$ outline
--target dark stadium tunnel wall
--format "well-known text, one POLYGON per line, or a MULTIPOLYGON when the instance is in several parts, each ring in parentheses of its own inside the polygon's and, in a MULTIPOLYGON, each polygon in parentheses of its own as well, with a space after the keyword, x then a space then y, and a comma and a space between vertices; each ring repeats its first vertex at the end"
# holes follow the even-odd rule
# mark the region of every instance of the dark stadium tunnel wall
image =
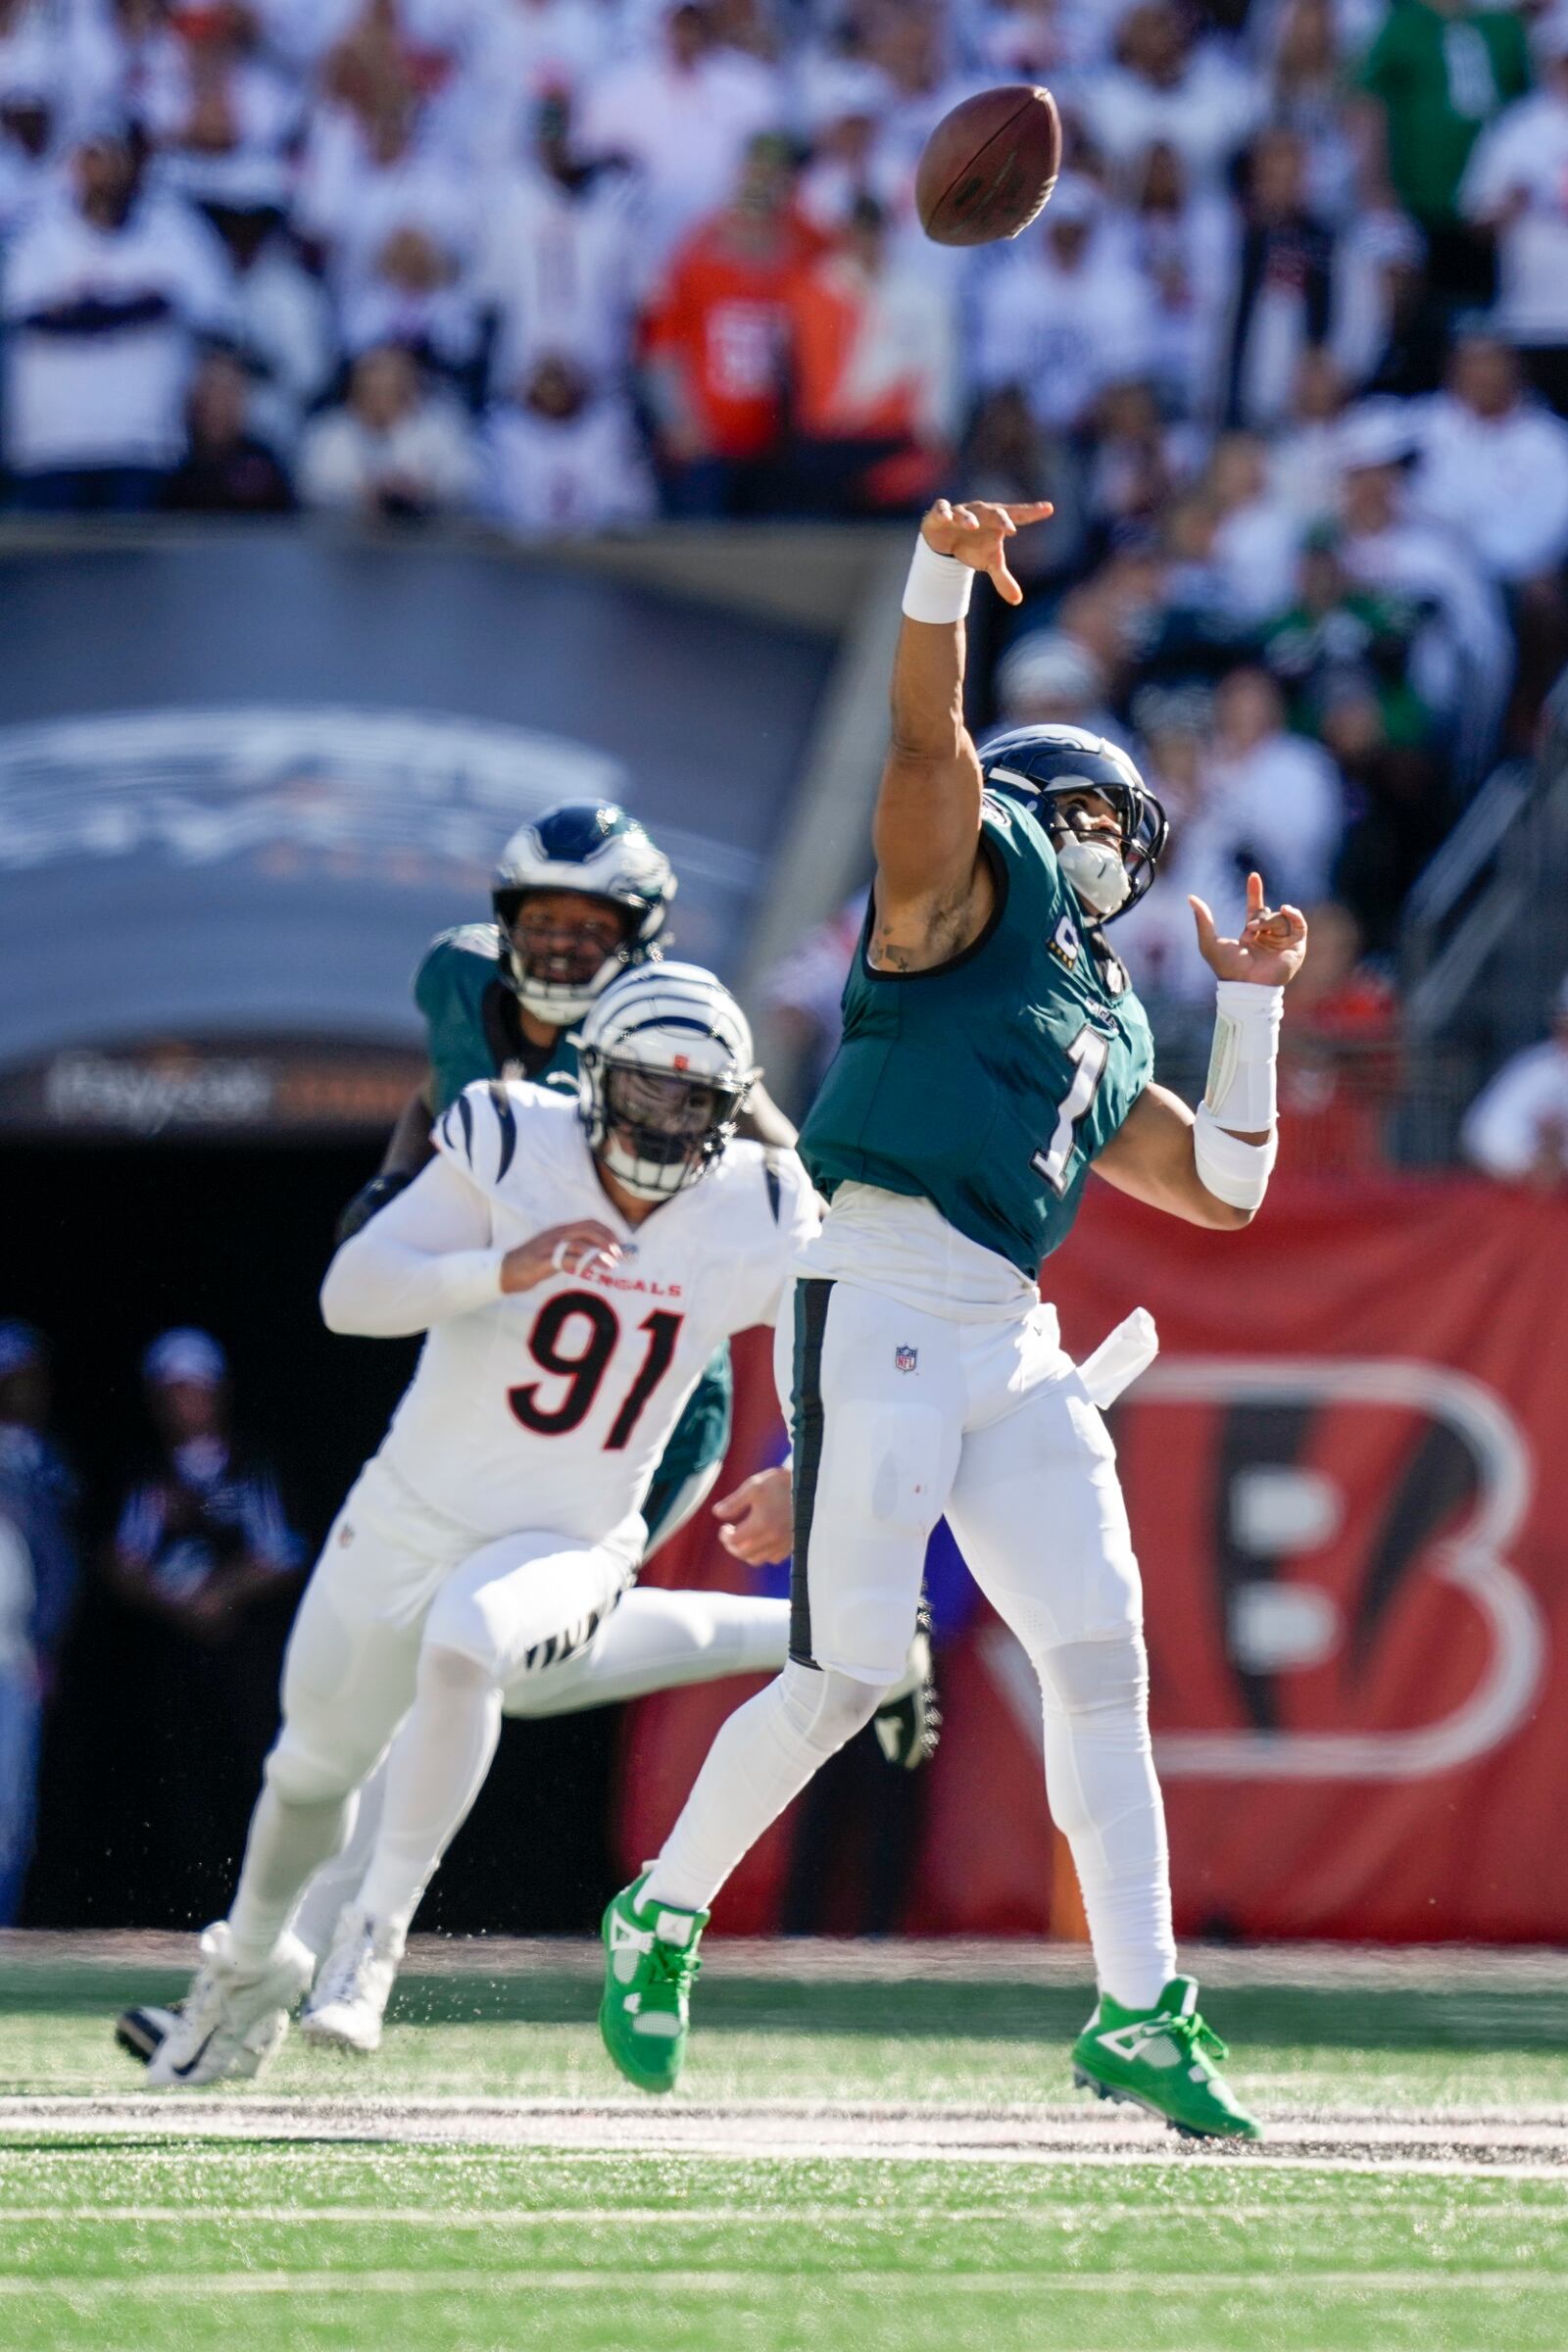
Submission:
MULTIPOLYGON (((166 1635, 108 1594, 92 1559, 109 1531, 118 1480, 144 1455, 148 1436, 136 1366, 149 1336, 174 1322, 196 1322, 221 1339, 233 1362, 236 1426, 278 1463, 292 1516, 314 1549, 364 1455, 373 1447, 415 1357, 415 1345, 336 1339, 319 1323, 315 1297, 338 1208, 374 1162, 373 1143, 331 1147, 9 1145, 4 1157, 9 1231, 28 1244, 7 1251, 6 1307, 38 1323, 56 1342, 60 1431, 87 1482, 85 1592, 53 1698, 42 1767, 38 1843, 23 1915, 28 1926, 200 1926, 225 1908, 262 1760, 276 1721, 276 1676, 292 1603, 256 1623, 243 1668, 214 1690, 207 1653, 166 1635)), ((606 1844, 615 1723, 602 1711, 544 1725, 508 1725, 495 1772, 430 1892, 420 1926, 457 1931, 541 1932, 589 1929, 614 1882, 606 1844)))
MULTIPOLYGON (((240 1423, 275 1453, 312 1544, 383 1428, 414 1349, 331 1338, 315 1300, 338 1208, 375 1167, 385 1128, 419 1063, 409 977, 433 930, 486 912, 489 864, 514 826, 554 799, 614 793, 650 820, 681 872, 677 948, 732 972, 778 840, 834 652, 834 634, 479 548, 262 533, 204 540, 6 547, 0 580, 9 660, 0 670, 0 1175, 10 1215, 0 1312, 33 1319, 58 1342, 61 1427, 88 1483, 88 1557, 104 1538, 115 1482, 146 1442, 135 1365, 149 1336, 175 1321, 208 1325, 232 1352, 240 1423)), ((198 1925, 223 1908, 270 1731, 286 1611, 256 1635, 254 1667, 227 1720, 204 1719, 190 1681, 201 1665, 113 1600, 92 1569, 51 1709, 25 1918, 34 1925, 198 1925)), ((422 1925, 536 1931, 590 1927, 613 1878, 607 1847, 614 1724, 597 1714, 507 1730, 496 1771, 430 1893, 422 1925)))

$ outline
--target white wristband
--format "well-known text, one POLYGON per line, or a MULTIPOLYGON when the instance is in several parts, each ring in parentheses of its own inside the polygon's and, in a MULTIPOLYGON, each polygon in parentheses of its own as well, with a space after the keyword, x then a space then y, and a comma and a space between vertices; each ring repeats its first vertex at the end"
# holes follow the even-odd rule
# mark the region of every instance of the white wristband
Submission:
POLYGON ((1204 1101, 1196 1111, 1194 1135, 1195 1161, 1200 1182, 1215 1198, 1236 1208, 1253 1211, 1261 1204, 1277 1155, 1279 1138, 1272 1132, 1266 1145, 1250 1144, 1220 1125, 1204 1101))
POLYGON ((1282 987, 1222 980, 1217 984, 1215 1030, 1203 1103, 1218 1125, 1240 1135, 1270 1132, 1276 1121, 1276 1061, 1284 993, 1282 987))
POLYGON ((904 592, 902 611, 910 619, 939 624, 959 622, 968 612, 975 574, 970 566, 930 547, 922 535, 918 538, 904 592))

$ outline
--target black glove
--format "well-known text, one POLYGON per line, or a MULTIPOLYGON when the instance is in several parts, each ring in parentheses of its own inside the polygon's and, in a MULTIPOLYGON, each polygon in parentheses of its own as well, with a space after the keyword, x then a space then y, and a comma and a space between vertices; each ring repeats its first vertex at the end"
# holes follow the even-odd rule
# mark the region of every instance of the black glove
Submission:
POLYGON ((414 1180, 410 1171, 391 1171, 377 1175, 357 1193, 341 1213, 335 1228, 335 1243, 340 1246, 364 1229, 374 1215, 414 1180))

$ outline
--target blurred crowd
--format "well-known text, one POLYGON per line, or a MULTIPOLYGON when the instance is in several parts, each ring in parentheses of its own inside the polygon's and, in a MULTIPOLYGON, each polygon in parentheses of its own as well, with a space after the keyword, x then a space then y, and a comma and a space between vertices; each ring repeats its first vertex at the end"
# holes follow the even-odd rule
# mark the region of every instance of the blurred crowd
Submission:
MULTIPOLYGON (((82 1481, 56 1435, 53 1352, 46 1336, 24 1321, 0 1320, 0 1928, 15 1921, 31 1854, 39 1760, 47 1712, 88 1565, 100 1593, 116 1605, 126 1671, 174 1701, 158 1733, 169 1811, 146 1829, 172 1867, 182 1833, 220 1793, 215 1782, 244 1780, 258 1764, 275 1725, 276 1649, 306 1565, 306 1547, 284 1505, 275 1468, 233 1425, 228 1361, 212 1335, 187 1326, 165 1331, 146 1348, 140 1365, 146 1432, 144 1452, 114 1479, 110 1463, 92 1462, 93 1508, 85 1512, 82 1481)), ((121 1761, 131 1777, 147 1758, 121 1761)))
POLYGON ((1389 958, 1407 890, 1498 751, 1525 749, 1568 632, 1568 0, 0 0, 0 452, 13 510, 246 514, 316 509, 398 521, 465 515, 515 534, 596 531, 672 517, 912 514, 940 488, 1055 501, 1056 517, 1018 548, 1026 605, 976 608, 975 720, 1077 719, 1133 735, 1178 826, 1172 879, 1117 932, 1141 986, 1174 1004, 1206 994, 1183 902, 1192 888, 1228 912, 1252 859, 1275 897, 1329 909, 1330 1024, 1377 1039, 1381 1011, 1364 961, 1389 958), (1065 121, 1066 168, 1046 213, 1016 242, 955 253, 921 237, 911 192, 923 141, 956 101, 1002 78, 1048 81, 1065 121))

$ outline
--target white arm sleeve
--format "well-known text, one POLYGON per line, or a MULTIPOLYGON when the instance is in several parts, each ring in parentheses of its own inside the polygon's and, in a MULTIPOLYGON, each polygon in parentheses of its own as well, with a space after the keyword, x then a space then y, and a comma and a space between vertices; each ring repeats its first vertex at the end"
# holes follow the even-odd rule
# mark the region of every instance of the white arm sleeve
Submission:
POLYGON ((483 1307, 498 1298, 504 1250, 492 1245, 490 1212, 484 1194, 447 1158, 438 1158, 336 1252, 321 1287, 320 1303, 325 1325, 335 1333, 396 1338, 427 1330, 432 1324, 483 1307))

